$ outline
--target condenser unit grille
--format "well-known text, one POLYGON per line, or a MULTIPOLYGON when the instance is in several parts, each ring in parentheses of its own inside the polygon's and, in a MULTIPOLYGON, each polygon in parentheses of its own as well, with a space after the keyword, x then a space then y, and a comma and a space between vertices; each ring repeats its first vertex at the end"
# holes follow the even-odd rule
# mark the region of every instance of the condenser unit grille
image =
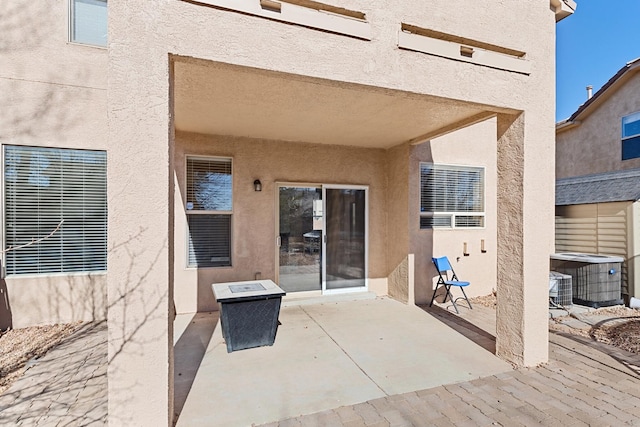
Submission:
POLYGON ((572 276, 553 271, 549 275, 550 287, 549 293, 550 301, 552 306, 559 306, 568 307, 572 305, 573 298, 572 285, 572 276))
POLYGON ((576 279, 573 286, 576 298, 587 301, 602 302, 619 299, 621 294, 621 287, 620 289, 621 278, 620 263, 603 263, 601 264, 588 264, 575 268, 575 275, 576 279))

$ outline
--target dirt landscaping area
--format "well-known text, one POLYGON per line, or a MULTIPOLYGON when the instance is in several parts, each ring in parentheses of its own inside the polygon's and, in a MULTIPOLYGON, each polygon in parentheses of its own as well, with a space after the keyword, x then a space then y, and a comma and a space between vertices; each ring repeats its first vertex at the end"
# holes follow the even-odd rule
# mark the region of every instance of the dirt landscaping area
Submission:
POLYGON ((640 354, 640 310, 633 309, 622 306, 601 308, 577 315, 560 317, 554 319, 550 324, 550 329, 559 331, 572 333, 578 335, 591 338, 597 341, 611 345, 636 354, 640 354), (563 322, 569 317, 573 317, 580 321, 587 322, 592 327, 583 329, 568 328, 564 327, 563 322))

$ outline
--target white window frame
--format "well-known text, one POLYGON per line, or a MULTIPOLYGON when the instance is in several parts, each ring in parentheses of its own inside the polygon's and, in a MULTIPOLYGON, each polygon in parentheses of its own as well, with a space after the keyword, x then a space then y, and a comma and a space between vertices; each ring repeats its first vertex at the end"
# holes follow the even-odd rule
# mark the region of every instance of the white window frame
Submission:
POLYGON ((231 210, 213 210, 195 209, 189 204, 193 201, 186 200, 185 211, 187 217, 186 232, 186 252, 185 256, 186 264, 186 268, 191 269, 214 268, 227 268, 232 267, 233 263, 233 203, 234 183, 233 160, 231 157, 211 156, 187 155, 185 159, 185 196, 187 200, 189 191, 188 186, 189 162, 191 160, 229 162, 231 173, 231 181, 230 186, 231 192, 230 196, 231 210), (228 241, 229 252, 228 263, 221 265, 207 265, 201 266, 194 262, 190 262, 190 241, 191 237, 189 225, 189 217, 195 215, 220 216, 229 216, 229 243, 228 241))
MULTIPOLYGON (((7 176, 6 157, 7 147, 25 151, 32 150, 44 150, 54 152, 63 158, 76 152, 100 153, 101 157, 94 158, 105 161, 98 163, 104 167, 103 185, 99 184, 100 178, 87 180, 87 174, 83 175, 81 187, 83 192, 82 203, 79 207, 72 203, 66 193, 58 192, 61 204, 38 208, 38 213, 32 220, 34 231, 13 242, 12 246, 26 245, 21 249, 14 250, 16 254, 21 251, 36 260, 36 263, 26 263, 24 259, 12 257, 15 263, 7 275, 14 277, 35 277, 66 275, 104 274, 107 270, 107 204, 106 187, 107 183, 106 168, 106 152, 102 150, 85 150, 56 147, 24 146, 7 144, 1 146, 1 188, 2 248, 6 250, 9 241, 7 233, 8 206, 6 198, 7 176), (94 222, 87 222, 85 215, 87 209, 94 214, 99 213, 101 204, 104 210, 104 223, 100 225, 94 221, 101 216, 92 215, 94 222), (46 250, 53 240, 61 258, 52 257, 46 250), (46 228, 38 224, 47 218, 51 224, 46 228), (78 207, 82 209, 82 223, 78 224, 78 207), (102 204, 94 198, 101 193, 103 198, 102 204), (60 217, 51 223, 52 216, 59 213, 60 217), (97 236, 104 232, 103 243, 97 236), (22 265, 26 271, 12 271, 20 269, 22 265), (102 187, 103 193, 95 192, 102 187), (67 262, 63 261, 61 257, 67 257, 67 262), (103 259, 96 258, 100 253, 103 259), (86 197, 92 199, 88 203, 86 197), (65 215, 71 215, 71 219, 65 215)), ((75 181, 68 181, 64 178, 78 169, 60 169, 60 174, 49 175, 44 168, 42 178, 51 181, 61 188, 75 181)), ((3 267, 3 277, 8 267, 9 252, 2 255, 3 267)), ((95 175, 96 167, 90 167, 91 175, 95 175)), ((41 202, 37 195, 33 197, 39 206, 41 202)), ((20 224, 14 224, 15 229, 20 229, 20 224)))
MULTIPOLYGON (((68 0, 68 42, 72 44, 77 44, 77 45, 93 47, 101 49, 106 49, 108 41, 108 35, 104 45, 74 40, 75 24, 75 4, 76 0, 68 0)), ((103 2, 108 6, 108 0, 95 0, 103 2)), ((107 29, 108 27, 108 12, 107 14, 107 29)))
POLYGON ((451 164, 424 162, 420 162, 419 167, 419 184, 420 192, 419 198, 420 214, 420 220, 419 229, 484 229, 486 225, 486 168, 482 166, 459 165, 451 164), (443 170, 447 169, 453 171, 475 171, 480 172, 482 189, 481 188, 482 206, 482 211, 448 211, 444 210, 432 211, 422 211, 422 200, 423 196, 422 179, 422 171, 424 166, 430 166, 443 170), (456 221, 458 217, 475 217, 481 219, 482 226, 472 226, 456 225, 456 221), (422 218, 432 218, 434 219, 441 218, 449 220, 449 225, 442 225, 422 226, 422 218))

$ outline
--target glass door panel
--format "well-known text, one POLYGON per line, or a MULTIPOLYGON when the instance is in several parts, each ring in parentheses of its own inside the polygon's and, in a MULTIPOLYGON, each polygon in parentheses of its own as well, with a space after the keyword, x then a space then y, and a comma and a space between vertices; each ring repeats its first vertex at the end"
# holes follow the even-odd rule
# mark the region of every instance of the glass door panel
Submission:
POLYGON ((322 235, 321 200, 322 192, 320 187, 292 187, 280 186, 279 190, 279 246, 278 250, 279 266, 279 286, 287 292, 318 291, 322 289, 321 270, 321 263, 322 247, 321 243, 322 235))
POLYGON ((324 191, 325 235, 325 288, 326 292, 366 287, 366 223, 367 219, 366 194, 366 188, 342 187, 325 186, 324 191))

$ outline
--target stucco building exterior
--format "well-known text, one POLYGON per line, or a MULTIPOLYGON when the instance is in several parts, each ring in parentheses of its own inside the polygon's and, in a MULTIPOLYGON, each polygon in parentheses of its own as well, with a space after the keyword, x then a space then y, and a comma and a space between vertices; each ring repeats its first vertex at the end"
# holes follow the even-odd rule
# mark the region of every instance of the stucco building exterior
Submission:
POLYGON ((580 252, 619 256, 624 258, 622 294, 625 300, 639 296, 636 283, 640 283, 640 218, 638 176, 640 172, 640 72, 640 59, 635 59, 624 65, 603 87, 590 97, 567 119, 556 124, 556 174, 558 179, 556 193, 556 251, 561 252, 580 252))
POLYGON ((210 284, 264 278, 280 283, 292 298, 341 292, 376 292, 412 304, 429 303, 436 274, 430 257, 447 255, 460 275, 472 279, 471 296, 498 290, 496 354, 518 365, 534 365, 547 360, 547 289, 549 254, 553 252, 555 22, 574 12, 573 0, 500 1, 481 5, 469 0, 438 2, 215 0, 107 1, 53 0, 45 2, 5 2, 0 7, 4 37, 0 75, 0 96, 11 108, 1 117, 0 140, 3 146, 3 321, 10 326, 107 318, 109 329, 109 411, 114 425, 169 425, 173 414, 173 320, 175 313, 217 310, 210 284))

